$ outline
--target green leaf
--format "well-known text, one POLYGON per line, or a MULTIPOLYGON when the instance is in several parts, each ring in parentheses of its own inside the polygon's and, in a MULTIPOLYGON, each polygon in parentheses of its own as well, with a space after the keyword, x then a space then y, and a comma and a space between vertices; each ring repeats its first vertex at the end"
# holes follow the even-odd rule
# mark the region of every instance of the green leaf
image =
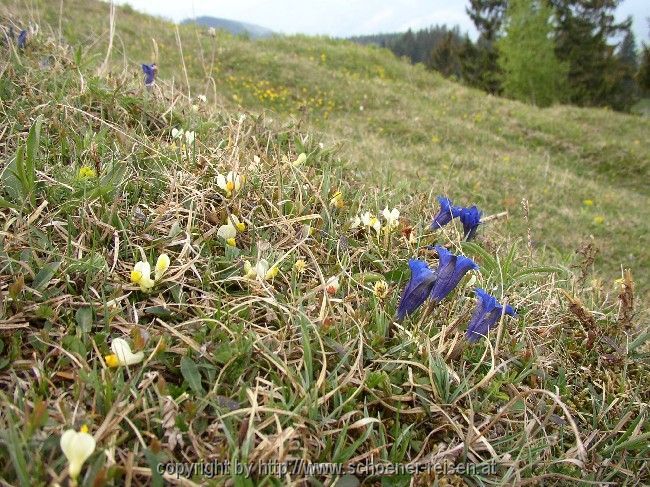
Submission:
POLYGON ((193 360, 188 357, 184 356, 181 360, 180 366, 181 372, 184 378, 188 383, 190 387, 197 395, 202 396, 204 393, 201 382, 201 377, 200 373, 196 364, 193 360))
POLYGON ((52 262, 45 265, 38 273, 35 277, 32 286, 35 290, 39 291, 43 291, 47 286, 55 274, 62 262, 52 262))

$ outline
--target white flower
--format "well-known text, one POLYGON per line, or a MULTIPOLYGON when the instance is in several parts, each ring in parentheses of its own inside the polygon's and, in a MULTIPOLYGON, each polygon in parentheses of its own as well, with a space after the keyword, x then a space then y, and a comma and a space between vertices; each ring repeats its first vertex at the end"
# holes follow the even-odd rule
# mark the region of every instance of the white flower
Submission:
POLYGON ((395 208, 389 211, 387 206, 382 213, 383 216, 386 221, 386 225, 389 231, 394 229, 399 226, 399 218, 400 214, 399 209, 395 208))
POLYGON ((206 96, 201 94, 202 95, 198 95, 197 98, 200 102, 205 103, 207 102, 207 98, 206 96))
POLYGON ((79 432, 72 429, 65 430, 60 439, 60 447, 68 461, 69 475, 71 479, 76 479, 79 475, 84 462, 91 456, 94 451, 96 446, 96 442, 92 435, 87 432, 87 427, 83 426, 79 432))
POLYGON ((174 139, 178 138, 182 136, 184 132, 183 129, 181 129, 173 128, 171 132, 172 136, 174 139))
POLYGON ((216 35, 216 29, 214 27, 210 27, 208 30, 208 34, 213 37, 217 36, 216 35))
POLYGON ((381 228, 381 224, 378 218, 377 218, 369 212, 365 212, 365 213, 361 215, 361 221, 365 227, 373 228, 379 235, 381 228))
POLYGON ((185 139, 187 144, 190 145, 194 142, 195 138, 195 132, 193 131, 186 131, 185 134, 185 139))
POLYGON ((170 257, 164 253, 159 256, 157 260, 155 268, 155 280, 160 280, 165 272, 166 272, 170 265, 170 257))
POLYGON ((226 176, 219 174, 217 177, 217 186, 226 192, 227 196, 230 197, 234 191, 238 191, 241 187, 245 181, 245 177, 241 175, 234 171, 230 171, 226 176))
POLYGON ((121 338, 114 338, 111 344, 112 355, 105 356, 105 361, 109 367, 125 366, 132 365, 142 362, 144 358, 144 352, 133 353, 127 341, 121 338))
POLYGON ((360 216, 356 216, 352 218, 350 222, 351 222, 351 226, 350 227, 351 229, 358 228, 361 224, 362 223, 360 218, 358 217, 360 216))
POLYGON ((135 264, 133 269, 130 274, 131 282, 139 285, 142 291, 147 291, 154 287, 154 282, 151 278, 151 268, 149 263, 145 261, 140 261, 135 264))

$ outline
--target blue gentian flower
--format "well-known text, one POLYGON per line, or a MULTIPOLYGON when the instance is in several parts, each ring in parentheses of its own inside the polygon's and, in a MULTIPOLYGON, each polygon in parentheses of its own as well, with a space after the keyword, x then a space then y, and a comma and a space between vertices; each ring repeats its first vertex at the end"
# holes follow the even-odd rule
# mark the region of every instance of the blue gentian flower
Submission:
POLYGON ((21 32, 20 32, 17 40, 17 44, 20 49, 24 49, 26 45, 27 39, 27 31, 25 30, 21 30, 21 32))
POLYGON ((402 295, 398 309, 397 316, 397 320, 402 320, 405 316, 414 312, 418 307, 422 305, 429 295, 436 280, 436 273, 430 269, 426 262, 416 259, 410 259, 409 264, 411 275, 410 279, 402 295))
POLYGON ((468 326, 466 336, 469 342, 473 343, 479 340, 482 336, 486 336, 488 332, 497 322, 501 317, 503 313, 511 316, 515 316, 517 312, 510 306, 506 304, 505 309, 497 300, 497 299, 482 289, 478 288, 475 291, 479 300, 475 311, 468 326))
POLYGON ((453 255, 448 250, 441 246, 434 246, 439 256, 439 262, 437 272, 437 279, 430 293, 430 298, 435 302, 439 302, 445 298, 458 284, 462 278, 468 271, 478 269, 478 265, 474 263, 472 259, 461 255, 453 255))
POLYGON ((431 225, 431 229, 434 230, 443 226, 451 222, 453 218, 459 217, 462 207, 454 206, 450 199, 442 196, 438 196, 437 199, 440 204, 440 209, 438 213, 435 217, 431 225))
POLYGON ((156 64, 154 63, 149 65, 147 64, 142 64, 142 69, 145 76, 145 80, 144 82, 146 87, 152 86, 155 82, 155 76, 157 68, 156 64))
POLYGON ((480 223, 480 220, 482 213, 476 206, 472 206, 468 208, 462 208, 460 212, 459 217, 463 225, 464 235, 467 241, 471 240, 475 235, 478 227, 480 223))

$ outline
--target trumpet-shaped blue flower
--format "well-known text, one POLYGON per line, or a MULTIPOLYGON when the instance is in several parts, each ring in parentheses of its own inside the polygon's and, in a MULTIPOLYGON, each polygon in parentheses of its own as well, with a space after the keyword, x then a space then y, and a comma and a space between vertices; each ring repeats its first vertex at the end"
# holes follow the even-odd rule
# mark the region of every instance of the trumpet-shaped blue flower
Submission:
POLYGON ((503 313, 511 316, 515 316, 516 312, 511 306, 507 305, 505 307, 498 302, 497 299, 482 289, 478 288, 475 290, 478 300, 477 307, 472 317, 468 326, 466 336, 469 342, 473 343, 479 340, 482 336, 486 336, 488 332, 497 322, 501 317, 503 313))
POLYGON ((25 30, 21 30, 21 32, 20 32, 17 40, 17 44, 20 49, 24 49, 26 45, 27 39, 27 31, 25 30))
POLYGON ((468 208, 462 208, 460 212, 459 217, 463 225, 464 235, 467 241, 471 240, 475 235, 478 227, 480 223, 480 220, 482 213, 476 206, 472 206, 468 208))
POLYGON ((459 217, 462 207, 454 206, 450 199, 442 196, 438 196, 437 199, 440 204, 440 209, 438 213, 435 217, 431 225, 431 229, 434 230, 443 226, 451 222, 453 218, 459 217))
POLYGON ((439 262, 437 272, 437 279, 430 293, 430 298, 435 302, 439 302, 447 296, 458 284, 462 278, 468 271, 478 269, 478 265, 474 263, 472 259, 461 255, 453 255, 448 250, 441 246, 434 246, 439 256, 439 262))
POLYGON ((398 320, 402 319, 407 315, 413 313, 418 307, 422 305, 429 295, 436 280, 436 273, 430 269, 426 262, 416 259, 410 259, 409 264, 411 275, 410 279, 402 295, 398 309, 397 316, 398 320))
POLYGON ((156 64, 154 63, 149 65, 147 64, 143 64, 141 65, 143 73, 145 74, 145 80, 144 82, 146 87, 152 86, 155 82, 155 76, 157 68, 156 64))

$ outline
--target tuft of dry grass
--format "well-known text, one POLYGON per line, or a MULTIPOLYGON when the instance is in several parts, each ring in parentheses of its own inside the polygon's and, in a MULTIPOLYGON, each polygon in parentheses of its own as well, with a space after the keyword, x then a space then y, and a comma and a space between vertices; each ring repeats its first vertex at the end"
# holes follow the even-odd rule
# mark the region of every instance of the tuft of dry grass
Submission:
POLYGON ((527 240, 511 237, 500 210, 485 222, 475 243, 463 242, 461 229, 453 224, 436 233, 428 230, 435 194, 371 185, 343 150, 293 123, 242 110, 193 109, 195 103, 162 78, 150 92, 130 70, 99 77, 82 53, 44 38, 34 38, 25 52, 9 52, 2 60, 0 90, 2 176, 0 248, 0 459, 0 477, 9 484, 32 485, 68 483, 66 463, 58 444, 62 430, 86 425, 98 444, 78 479, 81 485, 194 485, 210 481, 200 470, 179 477, 157 471, 161 463, 227 461, 257 468, 248 475, 234 473, 211 480, 217 485, 330 485, 355 482, 350 476, 297 472, 279 477, 260 469, 267 462, 358 463, 491 467, 488 473, 431 472, 382 478, 358 474, 357 481, 386 485, 469 485, 586 482, 602 484, 642 483, 648 476, 648 335, 635 308, 632 273, 624 273, 618 294, 594 284, 591 253, 577 269, 564 262, 541 265, 527 240), (418 312, 400 324, 394 320, 399 295, 409 278, 407 260, 414 255, 435 264, 432 242, 472 257, 480 266, 439 306, 418 312), (516 307, 520 318, 503 320, 488 338, 470 346, 463 335, 474 305, 472 287, 480 286, 516 307), (398 206, 402 215, 399 230, 380 234, 350 227, 350 219, 364 210, 378 215, 384 207, 398 206), (149 293, 129 281, 136 260, 153 262, 164 251, 172 265, 149 293), (120 337, 145 354, 141 364, 110 369, 105 362, 113 339, 120 337), (216 234, 233 214, 247 225, 236 237, 236 247, 229 246, 216 234), (271 280, 245 277, 245 265, 263 259, 280 270, 271 280), (243 186, 230 197, 219 187, 217 176, 231 171, 246 176, 243 186), (170 134, 174 127, 196 132, 194 143, 184 146, 170 134), (389 292, 378 296, 373 284, 385 279, 389 292), (94 169, 97 177, 79 177, 82 166, 94 169), (345 204, 331 204, 338 191, 345 204), (294 166, 302 152, 307 161, 294 166))

